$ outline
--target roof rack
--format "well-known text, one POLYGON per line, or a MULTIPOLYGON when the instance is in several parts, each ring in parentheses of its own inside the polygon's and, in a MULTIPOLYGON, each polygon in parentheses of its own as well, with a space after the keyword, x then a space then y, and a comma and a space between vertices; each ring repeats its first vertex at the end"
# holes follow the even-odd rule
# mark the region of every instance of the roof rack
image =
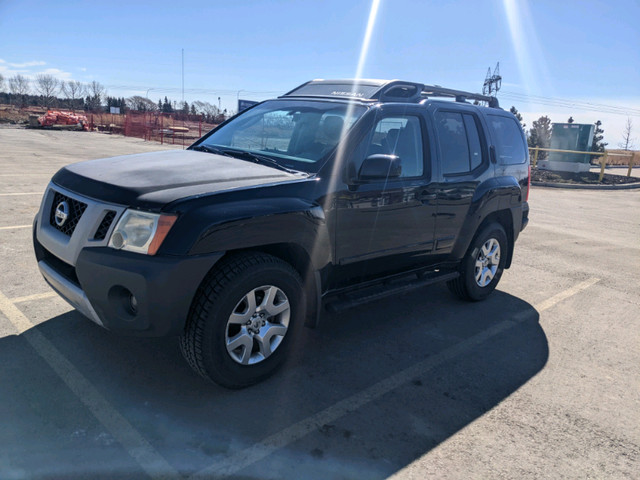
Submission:
POLYGON ((443 97, 454 98, 456 102, 464 102, 467 100, 474 100, 487 102, 488 106, 494 108, 500 108, 498 99, 495 97, 457 90, 445 88, 438 86, 424 85, 421 94, 424 98, 435 97, 443 97))
POLYGON ((466 100, 476 100, 486 102, 490 107, 499 108, 498 98, 473 93, 417 83, 397 80, 378 80, 364 79, 356 81, 352 79, 346 80, 329 80, 319 79, 307 82, 288 92, 280 97, 301 97, 346 98, 368 102, 394 102, 417 103, 429 97, 441 97, 452 98, 457 102, 466 102, 466 100))

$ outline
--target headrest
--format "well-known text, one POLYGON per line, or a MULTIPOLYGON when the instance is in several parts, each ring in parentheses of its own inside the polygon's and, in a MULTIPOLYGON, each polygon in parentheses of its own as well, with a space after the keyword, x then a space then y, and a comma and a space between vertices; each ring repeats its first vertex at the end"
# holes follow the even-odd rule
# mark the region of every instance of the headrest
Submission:
POLYGON ((323 121, 322 128, 325 135, 330 138, 335 139, 339 138, 342 132, 343 127, 344 123, 342 117, 336 115, 326 116, 323 121))

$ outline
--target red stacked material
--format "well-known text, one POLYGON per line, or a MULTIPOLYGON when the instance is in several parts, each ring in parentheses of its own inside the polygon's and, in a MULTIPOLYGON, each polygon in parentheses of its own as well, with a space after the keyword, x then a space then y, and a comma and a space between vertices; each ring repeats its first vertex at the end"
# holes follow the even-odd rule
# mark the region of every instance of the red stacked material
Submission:
POLYGON ((86 116, 67 111, 52 111, 50 110, 45 114, 37 119, 41 126, 64 125, 77 125, 82 127, 83 129, 88 130, 88 121, 86 116))

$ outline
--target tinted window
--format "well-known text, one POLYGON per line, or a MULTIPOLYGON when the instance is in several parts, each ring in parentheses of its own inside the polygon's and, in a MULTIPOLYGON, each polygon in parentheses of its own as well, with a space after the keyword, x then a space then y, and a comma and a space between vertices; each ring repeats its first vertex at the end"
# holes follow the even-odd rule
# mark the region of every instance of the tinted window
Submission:
POLYGON ((400 157, 402 168, 401 177, 413 177, 422 176, 424 172, 424 163, 421 127, 419 118, 414 116, 395 116, 381 119, 376 124, 372 134, 365 139, 367 143, 366 153, 356 167, 357 172, 362 162, 367 156, 380 153, 396 155, 400 157))
POLYGON ((477 125, 472 115, 452 112, 437 112, 435 116, 441 152, 443 174, 454 174, 470 172, 482 163, 482 149, 477 125))
POLYGON ((526 162, 526 152, 522 135, 522 130, 520 126, 514 119, 495 115, 488 115, 489 122, 494 133, 494 137, 496 145, 496 151, 499 164, 520 164, 526 162))
POLYGON ((471 164, 470 169, 473 170, 482 164, 482 148, 477 125, 472 115, 464 114, 463 116, 469 145, 470 155, 470 160, 471 164))

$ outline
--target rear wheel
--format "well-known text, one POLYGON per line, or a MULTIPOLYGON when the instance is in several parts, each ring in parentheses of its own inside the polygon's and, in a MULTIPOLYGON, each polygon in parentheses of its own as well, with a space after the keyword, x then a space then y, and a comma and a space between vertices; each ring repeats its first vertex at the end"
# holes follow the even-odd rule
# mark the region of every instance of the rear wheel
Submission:
POLYGON ((274 373, 284 360, 302 321, 304 306, 304 293, 299 275, 289 264, 273 256, 260 253, 250 253, 230 257, 222 262, 208 277, 200 287, 180 342, 182 353, 192 368, 202 376, 228 388, 241 388, 260 381, 274 373))
POLYGON ((508 246, 506 233, 501 225, 496 222, 488 225, 478 232, 461 263, 459 277, 446 283, 450 290, 462 299, 473 301, 483 300, 495 289, 504 270, 508 246))

